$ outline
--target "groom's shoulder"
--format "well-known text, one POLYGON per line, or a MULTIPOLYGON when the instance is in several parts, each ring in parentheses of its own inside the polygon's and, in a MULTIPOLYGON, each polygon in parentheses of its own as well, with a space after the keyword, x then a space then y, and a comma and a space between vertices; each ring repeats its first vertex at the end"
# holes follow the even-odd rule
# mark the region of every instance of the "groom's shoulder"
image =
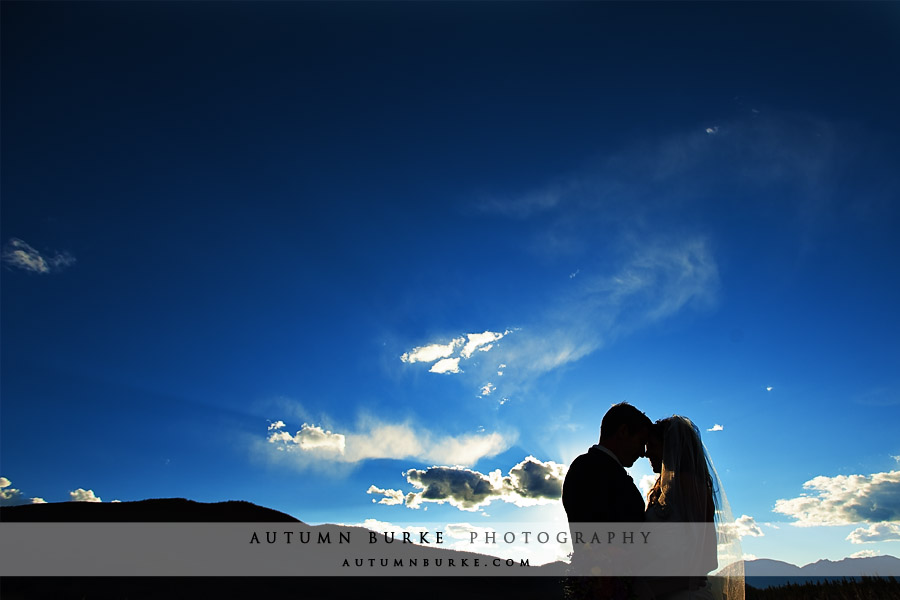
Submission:
POLYGON ((609 455, 593 446, 586 452, 580 455, 574 459, 569 468, 569 472, 584 470, 608 469, 614 467, 616 463, 609 455))

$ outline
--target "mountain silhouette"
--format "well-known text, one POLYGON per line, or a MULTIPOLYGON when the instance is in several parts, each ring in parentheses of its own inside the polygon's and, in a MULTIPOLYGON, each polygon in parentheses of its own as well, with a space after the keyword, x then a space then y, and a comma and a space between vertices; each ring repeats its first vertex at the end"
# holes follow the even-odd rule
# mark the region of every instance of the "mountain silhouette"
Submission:
POLYGON ((7 522, 286 522, 303 523, 290 515, 244 501, 230 501, 214 503, 205 503, 179 498, 165 498, 126 502, 62 502, 0 507, 0 521, 7 522))
MULTIPOLYGON (((64 600, 112 598, 133 600, 218 598, 241 599, 260 597, 301 597, 305 600, 355 600, 368 597, 391 597, 409 593, 427 593, 429 600, 494 599, 511 594, 523 598, 538 597, 548 600, 563 600, 562 580, 555 576, 530 576, 476 577, 442 576, 414 577, 378 576, 328 577, 302 575, 294 577, 231 576, 225 577, 126 577, 106 576, 0 577, 0 596, 5 600, 64 600)), ((94 522, 225 522, 260 523, 291 522, 303 529, 338 531, 367 531, 357 527, 333 525, 309 526, 291 515, 243 501, 205 503, 179 498, 168 498, 116 503, 67 502, 0 507, 0 521, 25 523, 94 522)), ((398 547, 398 553, 413 552, 433 558, 495 558, 472 553, 414 545, 408 548, 398 547)))

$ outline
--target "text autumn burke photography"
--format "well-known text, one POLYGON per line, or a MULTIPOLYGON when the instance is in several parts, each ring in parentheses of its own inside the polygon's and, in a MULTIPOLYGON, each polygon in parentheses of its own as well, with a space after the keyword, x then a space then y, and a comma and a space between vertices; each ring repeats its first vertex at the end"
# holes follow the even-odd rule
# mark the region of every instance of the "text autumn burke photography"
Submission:
POLYGON ((900 4, 880 2, 130 2, 36 2, 0 1, 0 596, 12 598, 255 596, 261 590, 341 599, 419 589, 427 576, 435 598, 499 596, 660 600, 900 597, 900 269, 900 78, 900 4))

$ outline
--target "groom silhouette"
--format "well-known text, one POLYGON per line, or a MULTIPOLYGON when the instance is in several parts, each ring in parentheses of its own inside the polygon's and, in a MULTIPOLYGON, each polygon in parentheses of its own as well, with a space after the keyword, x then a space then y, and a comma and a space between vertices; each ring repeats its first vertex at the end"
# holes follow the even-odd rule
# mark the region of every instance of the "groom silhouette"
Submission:
POLYGON ((562 499, 570 526, 574 533, 576 523, 640 522, 644 520, 645 505, 642 495, 624 468, 632 466, 636 460, 644 455, 652 422, 645 414, 630 404, 624 402, 612 406, 602 418, 599 442, 574 460, 565 476, 562 499))

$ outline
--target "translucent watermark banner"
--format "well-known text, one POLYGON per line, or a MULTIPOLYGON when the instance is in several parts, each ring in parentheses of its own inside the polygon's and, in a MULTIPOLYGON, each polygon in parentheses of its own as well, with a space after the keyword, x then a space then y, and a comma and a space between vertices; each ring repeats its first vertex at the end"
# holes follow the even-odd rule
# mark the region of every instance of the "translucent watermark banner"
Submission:
POLYGON ((601 523, 569 525, 525 523, 508 523, 466 528, 451 525, 444 528, 382 531, 335 525, 312 526, 289 523, 0 523, 0 576, 472 576, 703 576, 727 568, 743 570, 742 562, 723 563, 716 553, 724 538, 712 524, 601 523), (542 563, 534 557, 542 555, 551 561, 542 563))

